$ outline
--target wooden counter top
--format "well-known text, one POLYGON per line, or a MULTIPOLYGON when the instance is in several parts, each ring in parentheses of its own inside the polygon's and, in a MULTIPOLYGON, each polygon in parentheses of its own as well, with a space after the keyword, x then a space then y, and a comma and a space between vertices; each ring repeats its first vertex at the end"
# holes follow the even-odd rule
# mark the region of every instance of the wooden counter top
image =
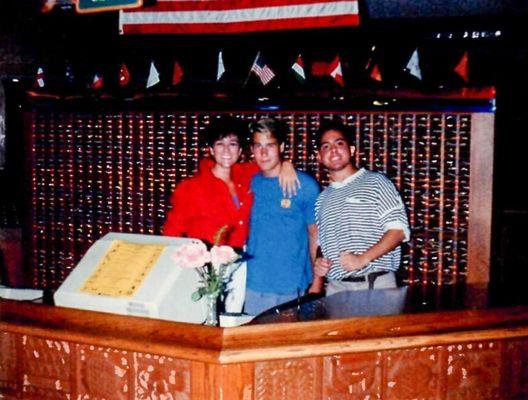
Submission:
POLYGON ((384 316, 354 317, 342 319, 253 325, 231 328, 219 328, 110 314, 5 300, 0 300, 0 331, 9 332, 106 347, 164 355, 183 359, 222 364, 260 360, 267 360, 384 350, 394 348, 441 345, 446 343, 528 336, 528 305, 493 309, 448 311, 384 316))
POLYGON ((111 314, 6 300, 0 300, 0 331, 4 331, 16 333, 107 347, 166 355, 184 359, 217 362, 222 342, 222 329, 211 327, 111 314))

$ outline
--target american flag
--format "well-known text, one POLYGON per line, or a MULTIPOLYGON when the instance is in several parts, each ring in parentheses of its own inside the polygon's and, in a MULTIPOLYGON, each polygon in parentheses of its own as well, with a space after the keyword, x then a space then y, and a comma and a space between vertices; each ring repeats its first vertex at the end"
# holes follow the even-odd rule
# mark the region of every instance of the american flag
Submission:
POLYGON ((258 52, 256 57, 251 67, 250 71, 255 73, 261 81, 263 85, 267 85, 275 76, 274 72, 268 67, 261 56, 260 52, 258 52))
POLYGON ((358 0, 213 0, 158 0, 155 4, 136 9, 120 11, 119 25, 121 34, 186 34, 231 33, 318 28, 359 25, 358 0))

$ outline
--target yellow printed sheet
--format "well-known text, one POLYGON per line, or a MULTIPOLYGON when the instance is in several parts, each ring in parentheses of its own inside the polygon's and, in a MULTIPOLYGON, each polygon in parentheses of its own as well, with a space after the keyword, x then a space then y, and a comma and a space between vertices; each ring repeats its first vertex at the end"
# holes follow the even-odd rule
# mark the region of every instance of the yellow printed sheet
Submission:
POLYGON ((132 297, 135 293, 157 261, 164 248, 164 245, 144 244, 132 243, 120 240, 114 240, 98 265, 82 286, 80 290, 82 292, 94 295, 101 295, 115 297, 132 297))

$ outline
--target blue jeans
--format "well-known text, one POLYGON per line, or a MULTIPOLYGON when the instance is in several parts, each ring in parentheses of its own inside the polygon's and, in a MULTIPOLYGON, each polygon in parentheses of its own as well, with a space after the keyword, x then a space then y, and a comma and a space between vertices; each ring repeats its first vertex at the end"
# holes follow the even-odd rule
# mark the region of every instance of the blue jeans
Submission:
POLYGON ((294 293, 284 294, 269 293, 254 291, 250 289, 246 289, 246 295, 244 309, 244 313, 251 315, 257 315, 273 307, 287 302, 297 298, 297 292, 294 293))

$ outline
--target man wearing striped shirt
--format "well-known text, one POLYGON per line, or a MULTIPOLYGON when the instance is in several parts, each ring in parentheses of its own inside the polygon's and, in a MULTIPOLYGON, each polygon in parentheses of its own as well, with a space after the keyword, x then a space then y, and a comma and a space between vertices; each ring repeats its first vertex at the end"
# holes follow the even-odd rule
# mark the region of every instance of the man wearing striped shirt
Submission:
POLYGON ((346 127, 340 124, 333 123, 321 129, 317 138, 319 162, 328 169, 331 180, 330 185, 319 195, 316 205, 316 220, 319 242, 323 254, 315 260, 314 274, 320 278, 326 277, 328 283, 326 291, 327 295, 346 290, 354 290, 396 287, 395 271, 399 268, 401 255, 400 248, 401 243, 409 240, 410 234, 406 212, 401 197, 392 182, 383 174, 356 167, 352 160, 355 150, 347 133, 346 127))

